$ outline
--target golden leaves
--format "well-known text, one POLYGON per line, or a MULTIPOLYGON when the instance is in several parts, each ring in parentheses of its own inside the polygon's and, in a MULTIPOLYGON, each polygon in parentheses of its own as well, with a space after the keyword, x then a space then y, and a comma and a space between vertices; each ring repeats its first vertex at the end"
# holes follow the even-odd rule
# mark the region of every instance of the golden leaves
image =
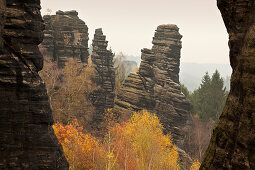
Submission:
POLYGON ((101 162, 104 157, 104 151, 100 145, 99 144, 96 138, 88 134, 84 134, 83 135, 82 130, 83 129, 78 123, 76 118, 71 124, 64 126, 60 123, 53 125, 53 128, 58 139, 62 145, 64 150, 65 155, 69 163, 70 169, 75 169, 73 170, 82 169, 91 169, 96 167, 102 163, 103 162, 101 162))
MULTIPOLYGON (((109 124, 114 125, 108 131, 105 137, 104 141, 100 142, 91 135, 82 133, 82 128, 75 119, 71 124, 64 126, 59 123, 55 124, 53 127, 58 138, 64 149, 65 154, 70 165, 70 169, 145 169, 179 169, 179 163, 178 165, 179 158, 176 146, 172 142, 171 135, 164 135, 162 129, 163 127, 156 115, 144 110, 133 115, 129 121, 118 124, 109 124)), ((111 121, 111 110, 107 110, 111 121)))

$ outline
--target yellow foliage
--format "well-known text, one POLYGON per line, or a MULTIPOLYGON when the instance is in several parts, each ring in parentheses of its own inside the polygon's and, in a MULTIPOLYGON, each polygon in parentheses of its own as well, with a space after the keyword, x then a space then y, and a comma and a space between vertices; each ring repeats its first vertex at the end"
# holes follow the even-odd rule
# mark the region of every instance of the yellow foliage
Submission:
POLYGON ((190 170, 199 170, 201 164, 200 163, 197 159, 196 162, 195 160, 190 168, 190 170))
MULTIPOLYGON (((133 170, 153 169, 160 170, 169 169, 173 170, 180 169, 178 162, 179 162, 179 158, 176 146, 172 142, 171 135, 164 135, 162 129, 163 127, 156 115, 144 110, 140 112, 134 113, 130 120, 121 124, 112 123, 113 118, 111 113, 108 113, 109 120, 110 120, 108 125, 113 125, 113 127, 109 128, 108 132, 105 136, 104 143, 99 143, 95 138, 88 134, 83 134, 82 131, 83 128, 78 125, 77 120, 66 126, 64 126, 60 123, 55 124, 53 127, 58 138, 63 147, 66 157, 70 165, 70 169, 126 169, 133 170)), ((107 111, 111 112, 111 110, 107 111)))
POLYGON ((113 141, 115 141, 114 145, 118 145, 117 146, 114 152, 118 160, 119 165, 123 168, 127 168, 127 162, 129 162, 128 169, 179 169, 178 161, 179 159, 177 149, 175 145, 173 145, 170 135, 164 135, 162 129, 163 127, 159 120, 155 114, 151 114, 147 111, 144 110, 134 114, 128 122, 121 125, 117 125, 112 131, 113 135, 113 141))

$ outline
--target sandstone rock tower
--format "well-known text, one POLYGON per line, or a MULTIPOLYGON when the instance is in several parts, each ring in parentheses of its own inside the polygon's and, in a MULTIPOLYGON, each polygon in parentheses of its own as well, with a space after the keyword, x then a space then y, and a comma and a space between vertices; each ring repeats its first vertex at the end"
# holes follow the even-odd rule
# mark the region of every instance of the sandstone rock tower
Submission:
POLYGON ((53 123, 52 115, 45 86, 38 74, 43 66, 43 58, 38 48, 38 44, 42 41, 43 33, 43 22, 40 13, 40 0, 34 0, 26 1, 16 0, 6 1, 0 0, 0 79, 0 169, 68 169, 68 164, 64 156, 62 148, 55 135, 51 126, 53 123), (3 21, 3 13, 7 17, 3 21))
POLYGON ((200 169, 204 170, 211 169, 255 169, 255 102, 254 98, 255 84, 255 38, 255 0, 218 0, 218 8, 220 9, 226 27, 229 34, 230 60, 233 71, 231 79, 231 89, 225 107, 218 123, 214 130, 214 132, 210 142, 209 147, 206 152, 205 157, 200 169))
POLYGON ((103 33, 101 27, 100 29, 96 29, 95 32, 92 47, 93 45, 93 51, 91 57, 92 63, 93 63, 95 67, 96 73, 95 83, 99 86, 99 89, 94 92, 92 102, 96 109, 96 114, 94 114, 93 118, 93 122, 96 126, 97 125, 103 120, 103 114, 105 110, 109 108, 113 108, 114 104, 114 100, 115 94, 114 95, 115 81, 115 74, 113 64, 113 53, 109 50, 107 50, 107 46, 108 42, 106 41, 106 37, 103 33))
POLYGON ((81 62, 87 63, 88 57, 89 56, 88 49, 88 28, 85 23, 85 22, 78 18, 78 12, 74 11, 67 11, 65 12, 61 11, 57 11, 55 15, 45 15, 43 18, 46 26, 44 33, 44 39, 40 46, 40 49, 44 55, 49 57, 55 61, 57 61, 59 66, 63 66, 65 62, 68 58, 74 58, 81 62))
POLYGON ((134 111, 138 111, 142 109, 146 109, 157 114, 164 126, 166 132, 171 132, 172 135, 175 142, 179 148, 183 148, 185 141, 185 137, 187 130, 189 117, 189 113, 191 109, 190 103, 181 92, 179 81, 179 69, 180 61, 181 39, 182 37, 179 32, 179 28, 175 25, 159 25, 154 35, 152 49, 142 49, 142 61, 138 73, 131 73, 121 88, 114 106, 114 112, 122 116, 127 117, 134 111))

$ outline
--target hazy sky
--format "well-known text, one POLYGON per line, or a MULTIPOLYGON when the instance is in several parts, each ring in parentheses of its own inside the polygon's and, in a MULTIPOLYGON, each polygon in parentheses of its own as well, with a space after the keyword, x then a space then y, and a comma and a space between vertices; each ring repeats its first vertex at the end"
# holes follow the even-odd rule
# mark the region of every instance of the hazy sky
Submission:
POLYGON ((158 25, 163 24, 175 24, 180 28, 180 32, 183 36, 182 40, 183 44, 181 61, 185 62, 206 63, 229 63, 227 40, 228 42, 228 36, 223 22, 216 4, 216 0, 41 0, 42 10, 42 14, 45 14, 47 9, 51 9, 53 14, 58 10, 77 10, 81 19, 85 21, 89 29, 90 44, 96 28, 103 28, 103 31, 112 49, 116 53, 120 51, 130 55, 135 55, 140 57, 142 48, 151 48, 152 44, 151 42, 154 35, 154 32, 158 25))

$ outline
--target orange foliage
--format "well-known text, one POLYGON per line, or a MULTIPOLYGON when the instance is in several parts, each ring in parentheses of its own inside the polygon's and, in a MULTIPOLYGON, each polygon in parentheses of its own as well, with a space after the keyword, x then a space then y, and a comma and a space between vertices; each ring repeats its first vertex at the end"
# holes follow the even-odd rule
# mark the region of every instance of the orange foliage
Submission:
POLYGON ((99 144, 97 140, 92 136, 88 134, 86 134, 86 135, 82 133, 83 128, 79 125, 76 119, 71 124, 64 126, 60 123, 53 125, 53 128, 58 139, 62 145, 64 150, 65 155, 69 163, 70 169, 75 169, 73 170, 82 169, 88 169, 97 168, 102 169, 99 167, 96 166, 105 164, 103 158, 105 157, 104 154, 104 150, 99 144))
MULTIPOLYGON (((141 111, 133 115, 130 120, 121 124, 113 123, 112 113, 108 113, 109 117, 109 126, 114 126, 108 128, 108 132, 103 143, 99 143, 95 138, 90 135, 82 133, 82 128, 78 124, 76 119, 71 124, 64 126, 60 123, 55 124, 53 127, 58 138, 63 147, 66 157, 70 165, 70 169, 131 169, 174 169, 180 169, 178 162, 179 162, 179 158, 176 146, 172 142, 171 135, 164 135, 162 129, 163 127, 159 120, 155 114, 151 114, 147 111, 141 111)), ((107 111, 111 112, 111 110, 107 111)))

